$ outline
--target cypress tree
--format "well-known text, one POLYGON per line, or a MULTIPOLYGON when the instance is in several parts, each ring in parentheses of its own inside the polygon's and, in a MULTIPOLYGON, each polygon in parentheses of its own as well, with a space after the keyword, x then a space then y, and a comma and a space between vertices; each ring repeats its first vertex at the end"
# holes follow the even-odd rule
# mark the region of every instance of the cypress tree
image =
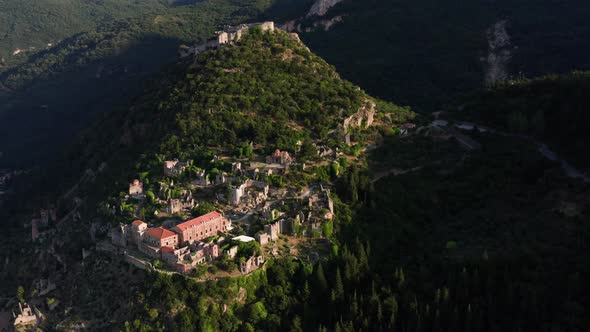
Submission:
POLYGON ((328 284, 323 270, 322 263, 320 262, 317 267, 315 273, 315 277, 317 286, 321 292, 326 292, 328 288, 328 284))
POLYGON ((335 295, 337 300, 342 300, 344 296, 344 288, 342 279, 341 275, 340 270, 338 267, 336 271, 335 288, 335 295))
POLYGON ((357 316, 358 312, 359 305, 358 304, 357 292, 355 288, 350 307, 350 310, 353 317, 357 316))
POLYGON ((301 325, 301 321, 300 317, 296 315, 293 320, 291 325, 290 332, 303 332, 303 329, 301 325))

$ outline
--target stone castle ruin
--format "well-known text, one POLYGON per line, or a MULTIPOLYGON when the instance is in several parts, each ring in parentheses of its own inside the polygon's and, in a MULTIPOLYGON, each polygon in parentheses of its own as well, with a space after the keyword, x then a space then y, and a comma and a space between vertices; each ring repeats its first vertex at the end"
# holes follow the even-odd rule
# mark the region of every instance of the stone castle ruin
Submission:
POLYGON ((218 48, 223 45, 236 43, 252 28, 260 28, 263 32, 268 31, 274 31, 275 27, 274 22, 270 21, 265 22, 248 24, 243 24, 236 26, 227 26, 221 31, 217 31, 215 37, 202 44, 191 47, 181 47, 180 52, 181 58, 191 55, 197 55, 205 51, 218 48))
POLYGON ((356 128, 364 129, 368 128, 373 125, 375 115, 377 111, 375 102, 369 99, 366 99, 363 106, 360 107, 357 112, 344 119, 342 123, 338 126, 340 134, 347 145, 350 145, 351 143, 350 135, 351 129, 356 128))
POLYGON ((343 121, 342 125, 345 130, 352 128, 362 128, 362 129, 370 127, 374 121, 374 117, 376 113, 376 103, 370 100, 366 100, 364 106, 360 107, 358 111, 347 118, 343 121))

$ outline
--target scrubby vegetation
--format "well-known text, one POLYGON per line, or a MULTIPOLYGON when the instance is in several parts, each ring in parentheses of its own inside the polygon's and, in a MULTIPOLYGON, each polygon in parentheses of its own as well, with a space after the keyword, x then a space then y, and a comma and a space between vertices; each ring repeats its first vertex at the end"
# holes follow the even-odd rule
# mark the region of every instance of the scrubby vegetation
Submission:
POLYGON ((154 0, 140 1, 122 0, 92 1, 70 0, 38 1, 23 1, 1 0, 0 5, 1 10, 0 17, 0 33, 4 36, 0 41, 0 57, 12 60, 18 60, 12 58, 26 57, 30 47, 37 49, 44 49, 49 44, 54 44, 63 39, 80 32, 92 29, 98 25, 117 20, 131 18, 163 11, 172 0, 154 0), (24 54, 19 54, 13 57, 12 53, 16 48, 24 50, 24 54))
MULTIPOLYGON (((130 99, 139 94, 145 81, 149 79, 165 65, 176 62, 178 47, 183 44, 189 45, 207 40, 220 26, 251 20, 270 5, 272 1, 261 1, 209 0, 194 5, 169 8, 159 5, 164 9, 135 16, 127 20, 112 20, 91 28, 63 36, 61 41, 49 49, 40 51, 17 66, 0 69, 0 150, 2 154, 0 165, 14 167, 27 166, 42 159, 44 164, 55 159, 55 151, 60 151, 98 114, 104 114, 115 108, 126 107, 130 99), (21 137, 23 132, 28 133, 26 137, 21 137), (16 141, 9 137, 20 137, 16 141)), ((23 6, 34 6, 31 1, 10 1, 23 6)), ((93 2, 84 1, 85 5, 94 6, 93 2)), ((47 2, 38 2, 42 7, 47 2)))

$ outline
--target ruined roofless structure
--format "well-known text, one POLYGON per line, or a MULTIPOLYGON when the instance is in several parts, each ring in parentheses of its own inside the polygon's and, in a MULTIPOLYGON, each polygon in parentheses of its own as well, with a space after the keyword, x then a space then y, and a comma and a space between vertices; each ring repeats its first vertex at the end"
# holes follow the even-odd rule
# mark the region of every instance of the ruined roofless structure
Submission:
POLYGON ((207 50, 219 48, 220 46, 233 43, 238 41, 252 28, 260 28, 263 32, 268 31, 275 31, 275 27, 274 22, 270 21, 265 22, 248 24, 243 24, 236 26, 227 26, 221 31, 217 31, 215 38, 208 40, 205 44, 196 45, 193 47, 185 47, 180 49, 180 56, 185 57, 192 54, 197 55, 207 50))

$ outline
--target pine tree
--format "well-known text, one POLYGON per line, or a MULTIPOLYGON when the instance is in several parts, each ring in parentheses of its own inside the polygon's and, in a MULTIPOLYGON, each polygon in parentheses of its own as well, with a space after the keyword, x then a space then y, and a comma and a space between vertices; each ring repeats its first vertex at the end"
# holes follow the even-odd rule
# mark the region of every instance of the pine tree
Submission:
POLYGON ((17 289, 17 291, 16 296, 19 302, 25 302, 24 296, 25 292, 24 288, 21 286, 20 285, 17 289))
POLYGON ((303 290, 302 293, 303 301, 307 301, 305 300, 309 299, 311 292, 310 290, 308 281, 306 280, 304 284, 303 290))
POLYGON ((465 315, 465 318, 464 323, 465 321, 464 327, 464 331, 468 332, 471 331, 472 331, 472 322, 473 316, 471 306, 471 304, 468 304, 465 315))
POLYGON ((395 331, 396 321, 396 315, 393 313, 392 312, 389 319, 388 330, 394 332, 395 331))
POLYGON ((368 257, 366 253, 365 249, 362 243, 360 243, 357 238, 358 252, 358 258, 361 271, 365 273, 369 271, 369 266, 368 257))
POLYGON ((440 311, 437 309, 435 313, 435 316, 432 325, 432 332, 438 332, 442 331, 441 322, 440 311))
POLYGON ((315 273, 315 277, 317 286, 321 292, 326 292, 328 288, 328 284, 323 270, 322 263, 320 262, 317 267, 315 273))
POLYGON ((355 290, 353 295, 350 307, 350 310, 353 317, 356 316, 357 316, 358 310, 359 308, 357 295, 357 291, 355 290))
POLYGON ((404 268, 400 268, 399 272, 398 281, 398 288, 400 289, 404 286, 405 282, 405 275, 403 269, 404 268))
POLYGON ((343 282, 341 276, 340 270, 338 267, 336 271, 335 288, 335 295, 337 300, 342 300, 344 296, 344 289, 343 282))
POLYGON ((303 330, 300 317, 296 315, 293 320, 291 325, 290 332, 303 332, 303 330))

